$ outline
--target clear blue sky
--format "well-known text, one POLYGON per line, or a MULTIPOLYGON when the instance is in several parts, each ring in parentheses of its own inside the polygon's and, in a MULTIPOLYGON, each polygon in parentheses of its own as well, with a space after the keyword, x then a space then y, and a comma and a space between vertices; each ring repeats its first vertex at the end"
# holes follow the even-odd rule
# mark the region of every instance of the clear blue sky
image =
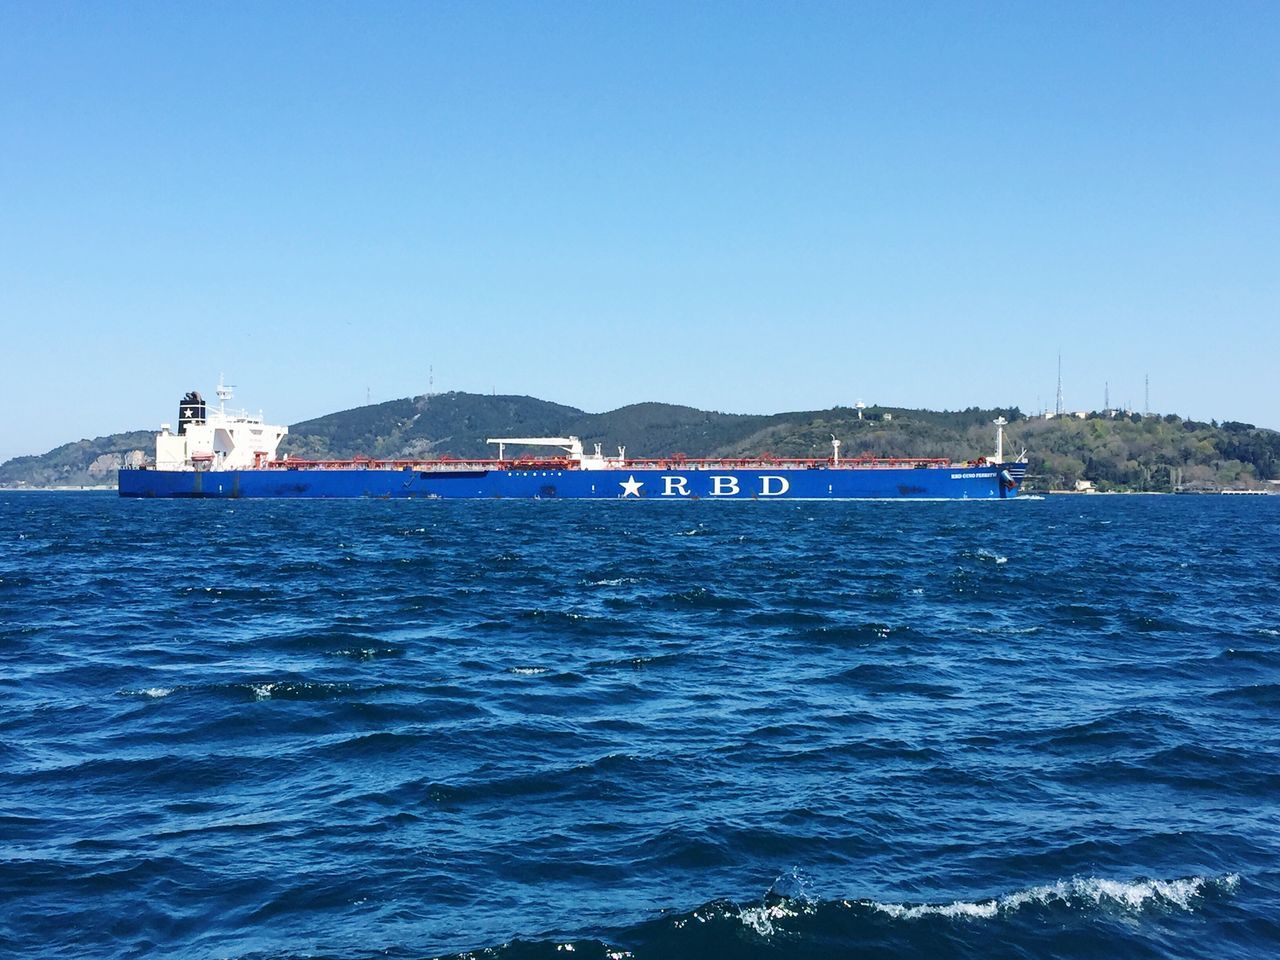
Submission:
POLYGON ((1062 349, 1067 406, 1098 408, 1108 379, 1113 400, 1142 407, 1142 374, 1150 371, 1152 409, 1280 426, 1280 11, 1278 3, 298 3, 7 3, 0 4, 0 320, 3 362, 1 458, 171 418, 182 390, 211 390, 223 370, 245 404, 286 423, 365 402, 426 392, 429 365, 437 388, 529 394, 598 411, 650 399, 742 412, 826 407, 855 400, 936 407, 1052 404, 1057 350, 1062 349))

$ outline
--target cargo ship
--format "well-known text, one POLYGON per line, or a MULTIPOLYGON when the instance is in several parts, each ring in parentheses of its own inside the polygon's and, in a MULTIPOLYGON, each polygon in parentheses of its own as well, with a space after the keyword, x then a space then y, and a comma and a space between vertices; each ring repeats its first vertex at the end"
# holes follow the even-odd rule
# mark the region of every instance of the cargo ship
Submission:
POLYGON ((156 437, 154 461, 119 471, 118 488, 122 498, 357 498, 424 499, 487 498, 638 500, 853 500, 857 499, 1002 500, 1016 498, 1026 473, 1025 453, 1009 461, 1004 460, 1004 418, 996 418, 995 457, 956 462, 946 458, 884 458, 840 455, 841 440, 832 436, 830 456, 823 458, 688 458, 683 456, 628 458, 622 446, 616 456, 603 454, 599 443, 589 452, 578 437, 489 437, 486 442, 496 447, 494 458, 304 460, 276 453, 289 428, 266 424, 261 416, 226 408, 232 389, 219 382, 215 408, 196 391, 187 392, 180 403, 176 429, 163 423, 156 437))

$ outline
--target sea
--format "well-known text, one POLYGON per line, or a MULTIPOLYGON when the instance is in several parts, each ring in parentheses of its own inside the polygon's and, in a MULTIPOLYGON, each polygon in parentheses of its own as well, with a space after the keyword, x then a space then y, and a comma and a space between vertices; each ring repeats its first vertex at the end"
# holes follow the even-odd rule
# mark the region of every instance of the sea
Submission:
POLYGON ((635 958, 1247 958, 1280 956, 1280 497, 1067 496, 1000 502, 133 501, 98 493, 0 493, 0 956, 74 958, 635 958))

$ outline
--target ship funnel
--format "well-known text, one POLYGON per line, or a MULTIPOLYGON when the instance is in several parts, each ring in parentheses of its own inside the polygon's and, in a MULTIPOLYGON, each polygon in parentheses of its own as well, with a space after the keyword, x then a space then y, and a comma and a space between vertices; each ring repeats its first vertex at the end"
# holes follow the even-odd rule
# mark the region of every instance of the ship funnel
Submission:
POLYGON ((187 426, 191 424, 203 424, 207 418, 206 403, 198 391, 189 391, 180 402, 178 420, 178 434, 185 434, 187 426))

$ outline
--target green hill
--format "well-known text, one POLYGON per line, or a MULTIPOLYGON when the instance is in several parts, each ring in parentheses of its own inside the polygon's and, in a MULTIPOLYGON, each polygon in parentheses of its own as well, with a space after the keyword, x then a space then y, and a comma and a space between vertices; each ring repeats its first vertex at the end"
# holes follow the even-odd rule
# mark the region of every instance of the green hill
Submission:
POLYGON ((556 435, 570 422, 585 415, 579 409, 526 397, 447 393, 381 403, 340 412, 292 425, 279 453, 310 459, 341 458, 362 455, 378 457, 485 456, 491 449, 484 444, 486 437, 556 435))
MULTIPOLYGON (((1000 414, 1009 419, 1007 449, 1027 448, 1033 488, 1071 488, 1080 478, 1094 481, 1101 489, 1147 490, 1245 488, 1276 477, 1280 468, 1280 433, 1240 423, 1199 423, 1174 416, 1027 419, 1017 409, 941 411, 870 407, 862 415, 847 407, 766 415, 731 414, 660 403, 640 403, 597 414, 529 397, 446 393, 361 407, 294 424, 280 453, 310 459, 346 458, 363 454, 378 458, 477 457, 493 454, 486 437, 575 435, 588 445, 600 442, 610 454, 622 443, 630 456, 660 456, 682 453, 691 457, 771 454, 779 456, 828 456, 832 434, 840 437, 844 456, 948 457, 960 460, 992 454, 992 419, 1000 414)), ((63 445, 41 456, 16 458, 0 465, 0 487, 107 484, 130 451, 153 451, 153 434, 136 431, 63 445)))
POLYGON ((144 430, 121 433, 93 439, 84 439, 60 446, 42 455, 17 457, 0 464, 0 487, 42 487, 104 485, 114 485, 116 472, 131 452, 140 451, 149 456, 155 454, 154 432, 144 430))

